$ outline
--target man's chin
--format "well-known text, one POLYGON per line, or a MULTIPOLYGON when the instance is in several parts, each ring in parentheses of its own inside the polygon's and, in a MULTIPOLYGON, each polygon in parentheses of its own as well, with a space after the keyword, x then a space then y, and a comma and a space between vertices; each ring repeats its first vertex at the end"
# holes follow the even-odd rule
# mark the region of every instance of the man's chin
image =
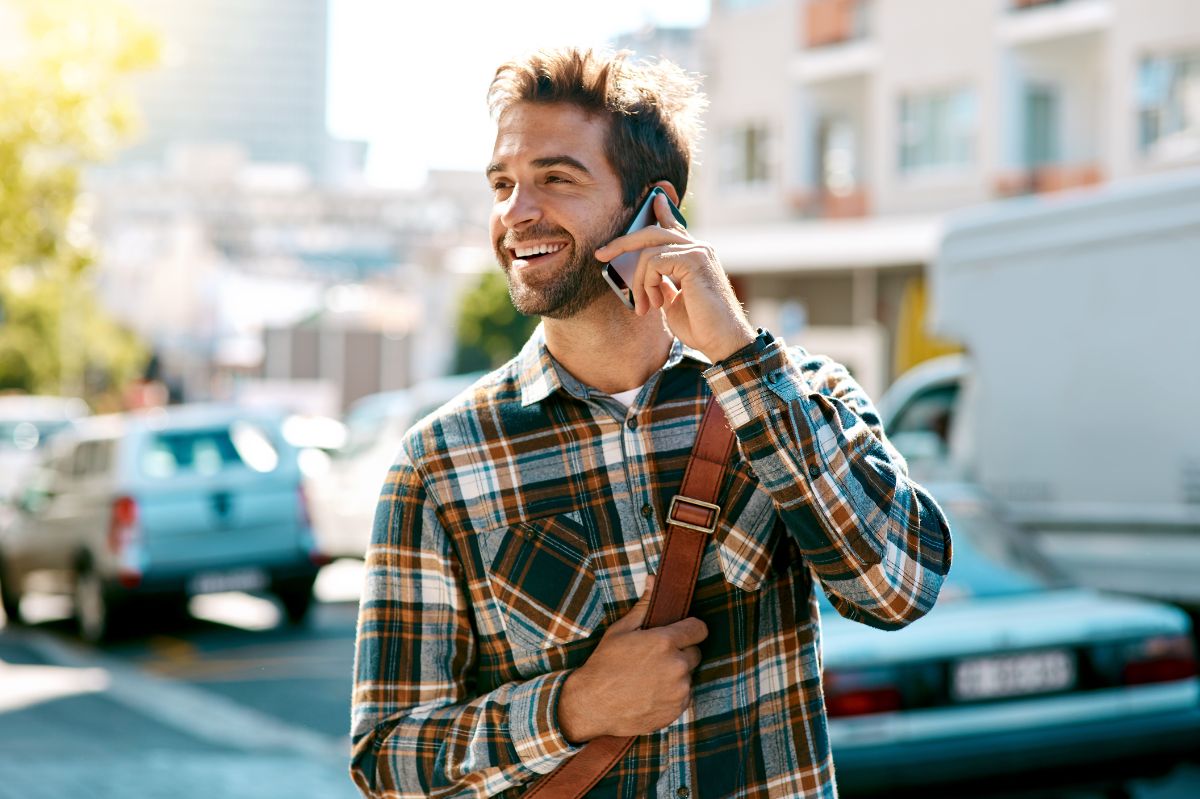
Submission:
POLYGON ((516 311, 526 316, 536 316, 557 320, 566 320, 577 316, 590 309, 603 300, 608 291, 607 286, 602 287, 603 291, 593 289, 584 295, 578 293, 568 297, 548 297, 539 292, 525 292, 515 288, 510 281, 510 298, 516 311))

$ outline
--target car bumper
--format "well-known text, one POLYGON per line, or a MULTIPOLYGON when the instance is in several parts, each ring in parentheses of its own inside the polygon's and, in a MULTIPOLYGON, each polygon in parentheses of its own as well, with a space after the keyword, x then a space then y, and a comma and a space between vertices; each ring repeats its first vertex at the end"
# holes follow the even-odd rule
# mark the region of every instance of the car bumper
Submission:
POLYGON ((158 596, 192 595, 230 590, 271 591, 279 587, 314 581, 321 567, 305 559, 290 562, 266 564, 256 563, 230 564, 198 570, 151 572, 143 575, 136 585, 109 583, 115 599, 148 599, 158 596))
MULTIPOLYGON (((1040 709, 1030 702, 1024 725, 1009 724, 1006 729, 866 743, 836 742, 832 745, 839 786, 846 795, 865 795, 917 788, 924 790, 985 783, 990 787, 1002 788, 1007 779, 1019 786, 1041 785, 1050 780, 1083 784, 1119 780, 1161 773, 1182 760, 1200 756, 1200 703, 1196 703, 1197 684, 1193 681, 1134 689, 1147 704, 1159 703, 1158 709, 1098 718, 1077 717, 1074 721, 1039 719, 1040 709)), ((1099 698, 1084 694, 1067 698, 1075 703, 1099 698)))

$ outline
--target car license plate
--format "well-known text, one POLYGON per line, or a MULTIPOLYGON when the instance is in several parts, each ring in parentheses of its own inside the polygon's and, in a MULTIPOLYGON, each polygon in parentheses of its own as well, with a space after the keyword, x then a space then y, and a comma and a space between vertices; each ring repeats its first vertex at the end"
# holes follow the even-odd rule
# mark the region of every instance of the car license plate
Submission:
POLYGON ((954 699, 958 701, 970 701, 1038 694, 1065 690, 1073 687, 1076 677, 1076 665, 1073 655, 1068 650, 1047 650, 1016 655, 974 658, 958 661, 953 665, 952 688, 954 699))
POLYGON ((202 573, 196 575, 189 581, 188 588, 189 593, 193 595, 229 591, 246 591, 264 589, 268 582, 266 574, 262 570, 253 568, 247 568, 230 571, 202 573))

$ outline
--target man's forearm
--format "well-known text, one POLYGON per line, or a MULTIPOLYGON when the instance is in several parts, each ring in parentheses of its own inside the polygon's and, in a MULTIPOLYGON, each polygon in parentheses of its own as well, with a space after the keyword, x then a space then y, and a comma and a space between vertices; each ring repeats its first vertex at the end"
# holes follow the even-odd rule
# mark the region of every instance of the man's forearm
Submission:
POLYGON ((557 717, 557 702, 567 672, 555 672, 520 683, 509 683, 462 704, 447 704, 431 710, 428 705, 399 709, 356 699, 353 709, 355 735, 351 769, 356 783, 365 796, 418 797, 453 792, 457 795, 484 797, 524 783, 551 770, 577 750, 562 736, 557 717))
POLYGON ((872 404, 840 364, 798 351, 795 359, 777 341, 742 352, 705 373, 737 434, 741 447, 764 488, 768 490, 787 528, 826 587, 840 613, 872 625, 887 628, 903 626, 931 609, 950 564, 949 526, 933 499, 908 478, 902 459, 887 444, 872 404))

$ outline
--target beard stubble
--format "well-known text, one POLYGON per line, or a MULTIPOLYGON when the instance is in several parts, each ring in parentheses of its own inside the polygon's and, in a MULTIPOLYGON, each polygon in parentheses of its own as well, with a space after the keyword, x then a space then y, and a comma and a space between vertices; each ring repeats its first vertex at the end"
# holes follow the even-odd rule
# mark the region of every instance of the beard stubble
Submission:
POLYGON ((497 241, 494 246, 497 257, 507 278, 510 298, 517 311, 527 316, 540 316, 553 319, 568 319, 582 312, 611 290, 601 275, 602 264, 593 255, 596 249, 620 235, 628 224, 619 219, 610 229, 586 240, 582 245, 564 229, 552 226, 538 226, 523 233, 520 239, 497 241), (507 248, 522 242, 541 238, 567 238, 569 255, 566 262, 560 269, 533 285, 514 279, 512 261, 507 248))

